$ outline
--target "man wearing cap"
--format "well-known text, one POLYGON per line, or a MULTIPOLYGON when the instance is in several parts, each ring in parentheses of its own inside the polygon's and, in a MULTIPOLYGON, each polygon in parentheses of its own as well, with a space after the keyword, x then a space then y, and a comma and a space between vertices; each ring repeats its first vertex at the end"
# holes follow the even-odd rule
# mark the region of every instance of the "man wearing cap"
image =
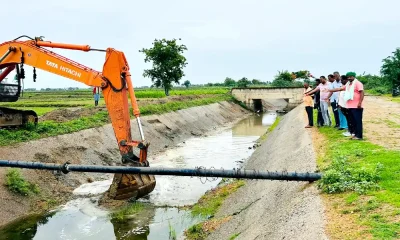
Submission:
POLYGON ((346 88, 344 96, 344 100, 346 101, 346 105, 350 112, 350 117, 351 115, 354 124, 355 134, 352 138, 358 140, 363 139, 363 125, 362 121, 363 113, 363 106, 364 92, 363 85, 356 77, 356 72, 348 72, 346 75, 348 79, 349 84, 346 84, 346 88))
POLYGON ((354 130, 354 136, 353 133, 351 139, 359 140, 363 140, 363 125, 362 121, 363 113, 363 106, 364 92, 363 85, 360 81, 356 79, 356 72, 348 72, 346 75, 348 82, 343 86, 339 88, 327 90, 330 92, 340 91, 344 90, 344 94, 343 98, 346 103, 346 106, 349 112, 349 121, 353 124, 354 130))

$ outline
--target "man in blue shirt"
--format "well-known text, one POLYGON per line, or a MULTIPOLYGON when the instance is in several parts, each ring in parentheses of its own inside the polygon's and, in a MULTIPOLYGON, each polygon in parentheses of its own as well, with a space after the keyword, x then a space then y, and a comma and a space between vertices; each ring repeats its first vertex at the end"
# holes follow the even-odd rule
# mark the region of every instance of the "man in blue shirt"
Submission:
MULTIPOLYGON (((339 128, 340 126, 340 121, 338 109, 339 92, 331 92, 329 96, 328 97, 330 100, 331 107, 334 114, 335 122, 335 128, 339 128)), ((331 73, 328 77, 330 84, 329 89, 333 89, 338 88, 342 86, 340 79, 340 74, 339 77, 337 77, 332 74, 331 73)), ((336 75, 339 73, 335 72, 336 73, 338 73, 334 75, 336 75)))

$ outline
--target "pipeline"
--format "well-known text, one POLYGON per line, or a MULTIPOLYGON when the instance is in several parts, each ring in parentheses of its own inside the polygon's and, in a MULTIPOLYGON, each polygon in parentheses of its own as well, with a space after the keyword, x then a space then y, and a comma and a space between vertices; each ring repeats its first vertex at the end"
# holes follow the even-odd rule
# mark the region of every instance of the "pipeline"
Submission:
POLYGON ((139 174, 162 175, 184 176, 197 177, 213 177, 247 179, 285 180, 286 181, 306 181, 311 182, 316 181, 322 178, 322 174, 318 173, 311 173, 307 172, 303 173, 291 172, 275 172, 239 169, 227 170, 196 168, 192 169, 186 168, 171 168, 149 167, 110 166, 82 165, 69 164, 68 162, 63 164, 53 164, 37 162, 0 160, 0 167, 24 168, 31 169, 60 171, 66 174, 69 172, 85 172, 108 173, 139 174))

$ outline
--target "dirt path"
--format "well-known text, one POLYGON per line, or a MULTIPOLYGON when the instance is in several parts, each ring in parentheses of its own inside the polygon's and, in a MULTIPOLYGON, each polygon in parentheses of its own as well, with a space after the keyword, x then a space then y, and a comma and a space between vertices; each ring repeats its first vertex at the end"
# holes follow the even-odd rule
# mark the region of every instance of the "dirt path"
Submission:
POLYGON ((364 101, 364 106, 363 127, 365 134, 365 139, 373 143, 384 147, 389 149, 393 149, 400 150, 400 103, 390 101, 383 97, 371 96, 365 96, 364 101))
MULTIPOLYGON (((231 216, 229 221, 221 225, 219 229, 212 233, 208 239, 228 239, 234 235, 239 234, 236 239, 327 239, 324 230, 324 207, 315 185, 304 182, 290 182, 260 180, 256 181, 247 181, 246 185, 228 197, 214 218, 223 218, 231 216)), ((246 165, 246 169, 254 169, 268 171, 281 171, 316 172, 316 157, 313 150, 311 135, 304 127, 304 106, 299 106, 283 117, 280 123, 251 157, 246 165)))

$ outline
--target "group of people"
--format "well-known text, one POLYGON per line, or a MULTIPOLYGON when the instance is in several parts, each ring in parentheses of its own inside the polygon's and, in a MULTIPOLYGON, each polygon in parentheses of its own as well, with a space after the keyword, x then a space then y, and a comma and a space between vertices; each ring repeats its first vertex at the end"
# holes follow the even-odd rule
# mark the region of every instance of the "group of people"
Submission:
POLYGON ((317 109, 318 113, 317 118, 317 123, 318 127, 325 126, 332 126, 332 122, 329 109, 331 108, 334 118, 335 123, 334 127, 340 130, 346 130, 343 135, 355 140, 363 140, 363 125, 362 121, 363 113, 363 108, 364 92, 363 85, 356 77, 356 72, 349 72, 345 75, 340 75, 338 71, 328 75, 328 81, 324 75, 319 78, 315 78, 316 85, 313 90, 308 83, 304 83, 304 101, 305 107, 308 117, 308 124, 305 128, 310 128, 314 126, 313 109, 317 109))

